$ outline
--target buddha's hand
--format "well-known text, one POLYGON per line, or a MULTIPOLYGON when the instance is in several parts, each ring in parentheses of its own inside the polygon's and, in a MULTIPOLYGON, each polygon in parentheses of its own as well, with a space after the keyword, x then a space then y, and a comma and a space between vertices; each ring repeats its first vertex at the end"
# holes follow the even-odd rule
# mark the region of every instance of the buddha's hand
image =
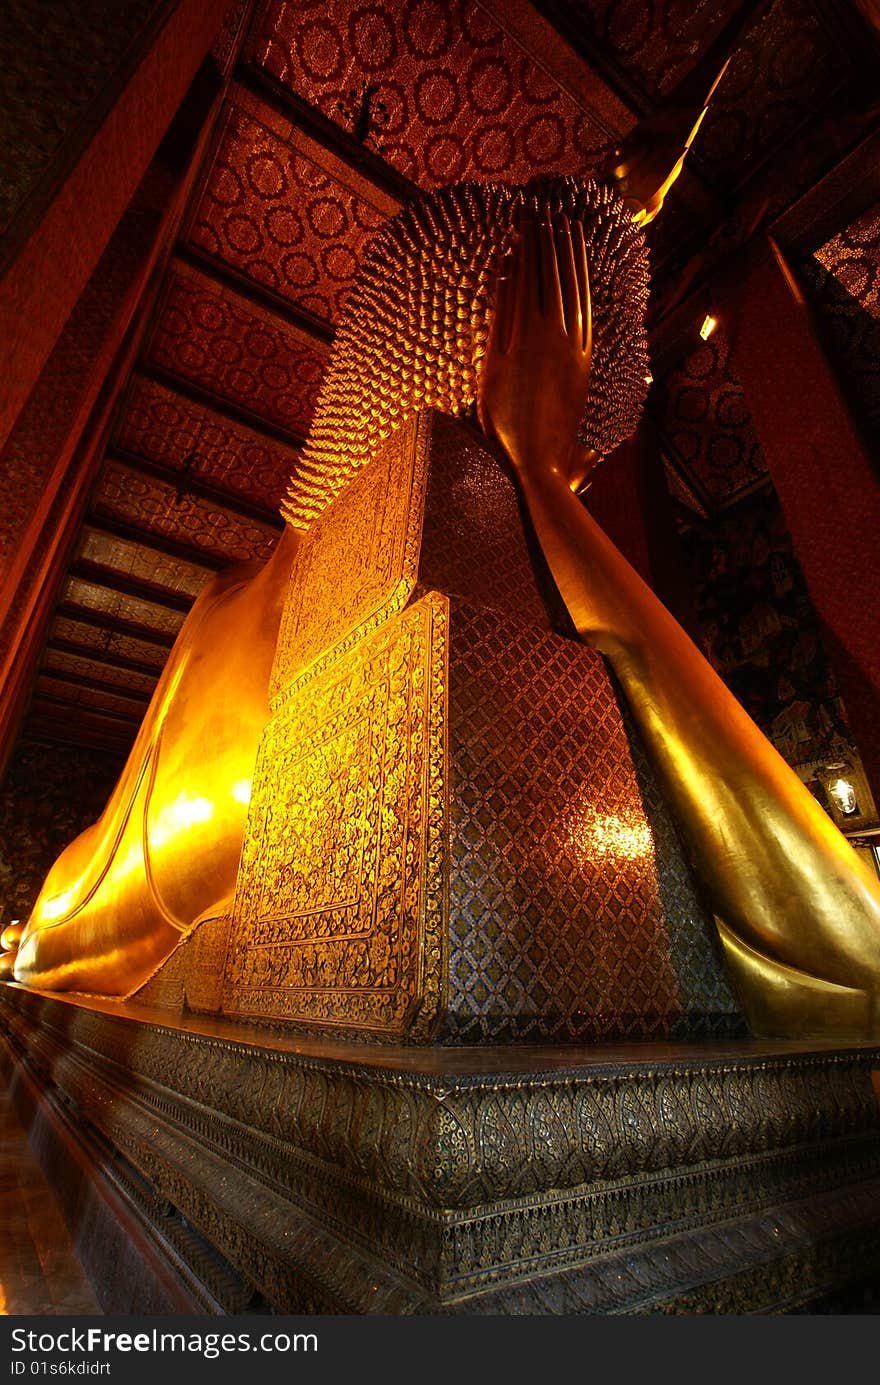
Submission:
POLYGON ((563 215, 552 218, 546 206, 538 215, 521 219, 513 249, 501 266, 489 339, 480 377, 477 408, 484 433, 498 441, 523 480, 556 473, 572 489, 577 490, 596 458, 578 442, 578 428, 586 401, 590 370, 592 339, 588 268, 582 224, 563 215))

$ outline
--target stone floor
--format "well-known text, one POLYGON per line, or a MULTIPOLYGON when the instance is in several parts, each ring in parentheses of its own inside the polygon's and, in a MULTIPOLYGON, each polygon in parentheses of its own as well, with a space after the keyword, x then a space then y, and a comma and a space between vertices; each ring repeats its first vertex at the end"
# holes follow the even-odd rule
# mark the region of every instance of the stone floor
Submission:
POLYGON ((57 1204, 32 1152, 5 1088, 0 1087, 0 1227, 0 1315, 96 1315, 102 1312, 79 1261, 57 1204))

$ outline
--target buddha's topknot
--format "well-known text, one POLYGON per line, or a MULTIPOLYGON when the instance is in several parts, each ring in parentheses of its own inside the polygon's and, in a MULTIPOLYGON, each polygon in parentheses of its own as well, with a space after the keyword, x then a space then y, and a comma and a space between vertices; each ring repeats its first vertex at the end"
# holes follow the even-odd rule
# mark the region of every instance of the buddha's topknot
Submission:
POLYGON ((645 396, 648 361, 644 318, 648 295, 648 261, 643 237, 615 191, 605 184, 571 178, 537 180, 523 186, 458 184, 418 198, 382 228, 368 248, 336 337, 306 445, 282 511, 292 525, 305 529, 373 455, 379 443, 422 406, 460 415, 476 400, 478 368, 488 337, 493 288, 499 260, 510 246, 519 210, 549 203, 551 214, 564 213, 583 222, 589 268, 593 319, 593 361, 589 397, 579 433, 584 444, 604 456, 635 429, 645 396))

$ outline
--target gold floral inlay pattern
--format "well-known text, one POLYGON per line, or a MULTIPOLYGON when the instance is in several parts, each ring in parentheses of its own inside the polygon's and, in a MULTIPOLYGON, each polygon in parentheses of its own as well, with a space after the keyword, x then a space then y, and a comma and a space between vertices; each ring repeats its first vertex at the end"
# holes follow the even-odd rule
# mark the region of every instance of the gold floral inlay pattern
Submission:
POLYGON ((260 751, 236 897, 232 940, 226 973, 224 1009, 231 1013, 343 1025, 387 1036, 428 1037, 438 1017, 444 974, 446 816, 445 781, 446 643, 448 603, 434 592, 363 639, 328 668, 308 680, 287 699, 266 730, 260 751))
POLYGON ((371 625, 404 606, 415 586, 421 536, 427 448, 432 419, 428 413, 412 419, 384 445, 377 456, 309 530, 296 557, 281 626, 270 695, 278 699, 317 661, 321 668, 363 633, 365 622, 371 625))

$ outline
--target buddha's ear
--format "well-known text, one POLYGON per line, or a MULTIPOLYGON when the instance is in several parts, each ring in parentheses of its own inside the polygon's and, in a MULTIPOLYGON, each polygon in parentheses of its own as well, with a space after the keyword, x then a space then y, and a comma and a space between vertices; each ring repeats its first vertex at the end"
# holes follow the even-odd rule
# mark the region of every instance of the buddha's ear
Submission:
POLYGON ((632 211, 633 219, 639 226, 648 224, 661 210, 667 193, 680 174, 685 157, 703 121, 714 93, 745 30, 764 16, 773 0, 746 0, 720 30, 697 63, 672 93, 626 137, 620 146, 614 149, 597 174, 598 179, 613 184, 632 211))

